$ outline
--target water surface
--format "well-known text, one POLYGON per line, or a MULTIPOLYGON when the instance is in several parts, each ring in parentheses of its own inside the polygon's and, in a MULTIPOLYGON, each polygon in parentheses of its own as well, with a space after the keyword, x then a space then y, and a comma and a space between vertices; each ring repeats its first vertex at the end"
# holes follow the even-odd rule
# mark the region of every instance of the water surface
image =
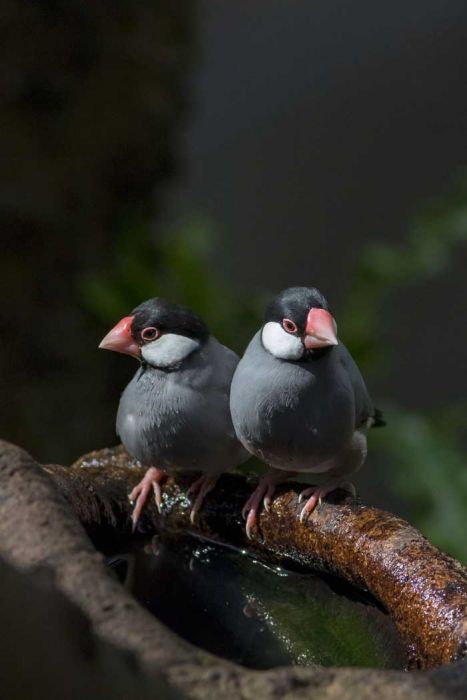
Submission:
POLYGON ((241 551, 190 538, 163 543, 157 538, 133 544, 129 550, 118 553, 108 558, 108 564, 141 603, 160 620, 186 640, 210 652, 251 668, 264 669, 290 664, 336 666, 360 666, 401 669, 405 667, 406 656, 393 622, 373 601, 337 579, 323 578, 312 573, 289 571, 254 560, 241 551))

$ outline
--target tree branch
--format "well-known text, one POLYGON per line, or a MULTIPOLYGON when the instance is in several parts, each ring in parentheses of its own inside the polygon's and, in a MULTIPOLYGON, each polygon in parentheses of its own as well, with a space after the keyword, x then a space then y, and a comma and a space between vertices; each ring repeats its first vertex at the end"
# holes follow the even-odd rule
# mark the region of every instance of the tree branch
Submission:
MULTIPOLYGON (((337 501, 324 503, 303 525, 299 520, 298 484, 288 484, 279 489, 269 512, 261 511, 258 530, 250 541, 246 538, 244 524, 240 515, 242 506, 253 487, 253 482, 239 474, 225 474, 207 498, 195 524, 189 522, 191 504, 185 494, 192 477, 183 475, 168 478, 164 486, 163 514, 159 515, 152 501, 146 508, 140 526, 145 531, 189 532, 245 549, 257 556, 272 558, 283 563, 290 561, 339 575, 351 583, 368 591, 383 604, 394 620, 407 647, 411 667, 428 668, 453 661, 467 654, 467 573, 460 564, 434 547, 414 528, 401 518, 378 509, 361 505, 336 492, 337 501)), ((114 534, 129 536, 131 507, 127 497, 128 490, 142 477, 143 470, 134 464, 122 447, 89 453, 69 468, 52 465, 44 467, 71 504, 81 521, 95 535, 110 527, 114 534)))

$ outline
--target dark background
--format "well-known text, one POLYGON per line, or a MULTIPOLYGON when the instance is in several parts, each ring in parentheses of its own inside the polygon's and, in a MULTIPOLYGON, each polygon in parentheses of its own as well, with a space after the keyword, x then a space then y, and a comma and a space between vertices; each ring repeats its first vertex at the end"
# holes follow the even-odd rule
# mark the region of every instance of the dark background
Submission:
POLYGON ((260 321, 263 301, 289 283, 319 286, 332 303, 342 338, 360 363, 374 398, 387 414, 388 426, 371 437, 369 463, 356 480, 363 498, 407 516, 441 546, 464 559, 467 553, 464 537, 467 507, 466 442, 467 297, 466 292, 467 188, 464 167, 467 162, 467 6, 465 2, 399 1, 390 3, 318 1, 184 2, 5 1, 0 11, 1 93, 0 168, 0 294, 0 434, 30 450, 40 460, 70 462, 82 452, 115 442, 114 419, 119 394, 134 370, 131 360, 96 351, 97 343, 112 325, 142 299, 160 293, 189 304, 206 317, 217 336, 240 352, 260 321))

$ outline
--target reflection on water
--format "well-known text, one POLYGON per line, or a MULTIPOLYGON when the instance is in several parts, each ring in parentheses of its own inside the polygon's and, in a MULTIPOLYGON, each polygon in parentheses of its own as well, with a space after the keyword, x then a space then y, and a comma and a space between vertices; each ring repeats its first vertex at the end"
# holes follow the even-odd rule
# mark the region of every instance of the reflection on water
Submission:
POLYGON ((149 542, 133 544, 131 549, 108 558, 108 564, 141 603, 170 628, 190 642, 213 653, 251 668, 262 669, 291 664, 351 666, 367 666, 385 668, 405 668, 405 654, 392 621, 385 613, 350 589, 343 590, 313 574, 291 572, 256 561, 239 551, 192 539, 163 543, 156 538, 149 542))

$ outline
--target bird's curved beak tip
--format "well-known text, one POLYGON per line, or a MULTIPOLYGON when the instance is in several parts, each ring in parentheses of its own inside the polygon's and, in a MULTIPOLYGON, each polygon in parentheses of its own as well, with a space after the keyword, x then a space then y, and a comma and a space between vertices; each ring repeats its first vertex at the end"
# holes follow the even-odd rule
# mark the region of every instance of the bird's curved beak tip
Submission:
POLYGON ((337 327, 334 318, 326 309, 312 308, 308 314, 305 332, 304 344, 307 349, 316 349, 325 347, 338 345, 337 332, 337 327))
POLYGON ((140 352, 139 347, 132 337, 131 327, 134 316, 128 316, 121 319, 102 340, 98 346, 99 349, 109 350, 126 354, 139 358, 140 352))

